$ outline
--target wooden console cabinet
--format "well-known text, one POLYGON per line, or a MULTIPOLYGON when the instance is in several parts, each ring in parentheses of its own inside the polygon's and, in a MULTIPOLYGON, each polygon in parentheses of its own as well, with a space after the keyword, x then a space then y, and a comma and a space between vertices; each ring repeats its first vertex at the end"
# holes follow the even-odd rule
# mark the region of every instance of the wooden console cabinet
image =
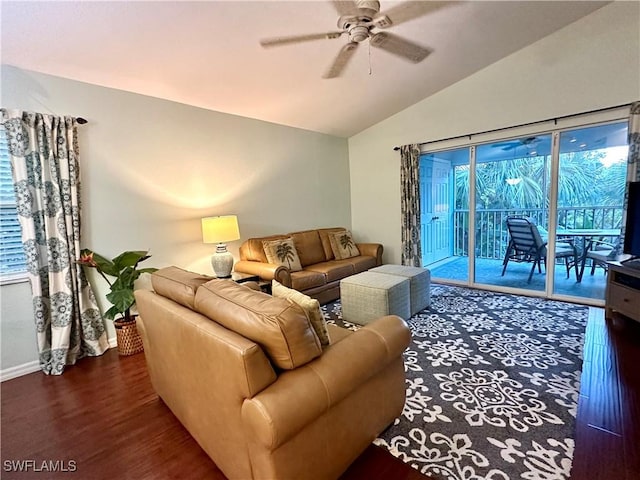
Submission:
POLYGON ((618 262, 608 262, 608 268, 607 285, 605 299, 605 318, 610 319, 614 310, 637 321, 640 321, 640 269, 628 267, 618 262))

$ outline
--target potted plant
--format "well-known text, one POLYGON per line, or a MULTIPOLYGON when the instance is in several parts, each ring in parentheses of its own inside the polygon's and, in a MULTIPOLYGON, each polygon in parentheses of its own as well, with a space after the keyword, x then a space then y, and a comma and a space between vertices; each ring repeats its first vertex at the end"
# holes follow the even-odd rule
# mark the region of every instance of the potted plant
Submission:
POLYGON ((105 296, 113 305, 104 313, 105 317, 114 321, 118 345, 118 350, 121 355, 129 355, 143 351, 142 342, 136 328, 136 319, 131 314, 131 308, 135 305, 134 288, 134 283, 142 273, 152 273, 158 269, 150 268, 139 269, 138 264, 149 258, 148 251, 126 251, 111 260, 107 259, 88 249, 83 249, 78 263, 84 266, 95 268, 102 277, 106 280, 110 287, 110 292, 105 296), (115 278, 111 281, 109 277, 115 278))

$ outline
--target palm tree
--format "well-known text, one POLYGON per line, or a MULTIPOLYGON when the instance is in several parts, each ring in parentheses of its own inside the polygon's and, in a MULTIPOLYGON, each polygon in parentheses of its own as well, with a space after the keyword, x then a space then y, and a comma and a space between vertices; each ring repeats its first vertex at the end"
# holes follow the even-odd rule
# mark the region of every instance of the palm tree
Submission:
POLYGON ((352 254, 352 247, 354 247, 354 245, 352 239, 350 235, 345 233, 338 238, 343 249, 347 249, 349 252, 349 254, 352 254))
MULTIPOLYGON (((542 156, 531 157, 483 163, 477 165, 476 174, 477 208, 492 209, 543 209, 548 207, 548 178, 549 158, 542 156)), ((562 154, 560 158, 560 169, 558 183, 559 206, 596 205, 617 205, 622 197, 624 183, 616 170, 622 167, 604 168, 600 160, 605 156, 600 152, 578 152, 562 154)), ((468 208, 469 186, 469 165, 456 167, 455 175, 456 209, 468 208)))
MULTIPOLYGON (((516 212, 534 217, 537 223, 543 225, 548 223, 550 162, 550 156, 530 156, 500 161, 478 162, 476 169, 476 210, 498 210, 502 213, 477 216, 477 232, 500 231, 505 216, 516 212)), ((601 212, 597 216, 589 206, 611 206, 609 215, 613 220, 606 219, 606 224, 619 225, 621 221, 621 206, 625 182, 625 163, 618 163, 608 166, 602 161, 606 155, 602 150, 561 153, 560 158, 558 182, 558 225, 570 228, 602 228, 605 221, 601 212)), ((455 208, 459 210, 469 209, 469 165, 455 166, 455 208)), ((484 251, 494 248, 484 243, 493 241, 480 235, 476 244, 484 251)), ((459 234, 463 235, 467 231, 464 227, 459 234)))
POLYGON ((276 248, 276 255, 281 262, 285 262, 286 260, 289 270, 291 267, 291 261, 293 261, 295 257, 293 253, 293 246, 289 243, 279 243, 276 248))

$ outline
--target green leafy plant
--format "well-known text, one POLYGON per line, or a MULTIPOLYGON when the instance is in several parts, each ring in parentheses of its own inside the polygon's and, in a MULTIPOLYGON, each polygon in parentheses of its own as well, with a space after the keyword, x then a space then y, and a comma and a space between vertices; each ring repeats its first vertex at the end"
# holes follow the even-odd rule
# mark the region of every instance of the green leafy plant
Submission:
POLYGON ((134 282, 143 273, 152 273, 158 269, 150 268, 138 269, 138 264, 149 258, 148 251, 126 251, 111 260, 101 256, 88 249, 83 249, 78 264, 88 267, 95 268, 98 272, 108 283, 111 291, 105 296, 113 305, 104 314, 106 318, 113 319, 120 313, 126 322, 132 319, 130 309, 135 304, 134 289, 134 282), (108 277, 115 277, 111 282, 108 277))

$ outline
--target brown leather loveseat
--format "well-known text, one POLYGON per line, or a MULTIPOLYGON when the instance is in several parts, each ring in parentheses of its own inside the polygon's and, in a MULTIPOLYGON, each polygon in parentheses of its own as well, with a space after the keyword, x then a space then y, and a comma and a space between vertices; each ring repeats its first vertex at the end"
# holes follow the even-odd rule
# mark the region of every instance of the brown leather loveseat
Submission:
POLYGON ((330 239, 331 234, 347 232, 346 228, 337 227, 302 231, 265 237, 248 239, 240 247, 240 260, 234 266, 234 271, 258 275, 264 280, 275 280, 286 286, 302 292, 324 303, 337 299, 340 295, 339 286, 340 280, 351 275, 382 265, 383 245, 376 243, 354 243, 360 255, 338 260, 334 256, 330 239), (264 242, 284 239, 289 237, 292 239, 299 257, 302 270, 293 271, 285 266, 269 263, 264 248, 264 242))
POLYGON ((309 480, 337 478, 386 426, 402 413, 405 397, 405 378, 402 354, 410 341, 410 333, 403 320, 395 316, 382 317, 355 332, 328 325, 331 344, 323 346, 311 325, 308 314, 297 304, 284 298, 273 297, 229 280, 214 280, 170 266, 151 275, 154 291, 136 290, 135 295, 139 313, 138 328, 141 334, 150 378, 156 392, 215 463, 229 479, 309 480))

